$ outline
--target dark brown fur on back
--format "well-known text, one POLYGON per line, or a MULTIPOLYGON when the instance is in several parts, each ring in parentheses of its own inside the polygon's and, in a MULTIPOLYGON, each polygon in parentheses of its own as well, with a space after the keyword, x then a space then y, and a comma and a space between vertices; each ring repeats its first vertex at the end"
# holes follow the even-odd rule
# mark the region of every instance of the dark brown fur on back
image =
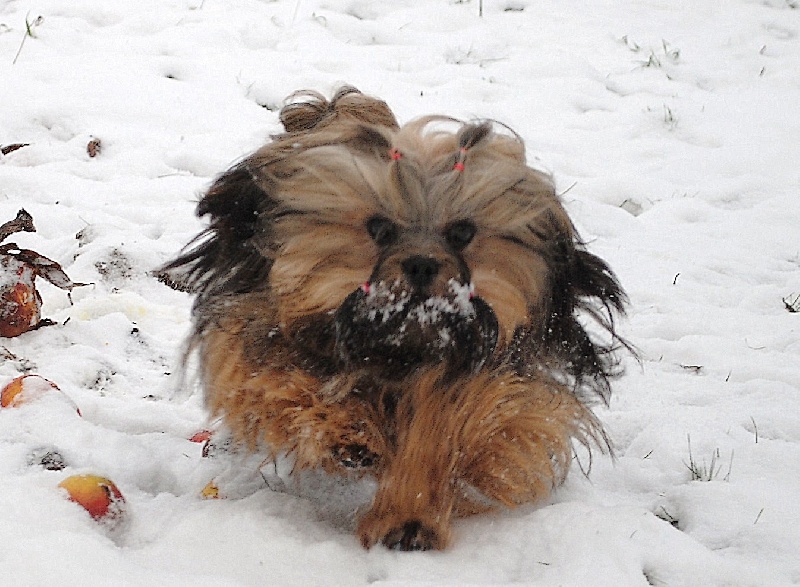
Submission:
POLYGON ((251 449, 293 456, 296 470, 322 468, 332 474, 376 477, 379 489, 370 508, 361 518, 357 532, 367 548, 378 542, 401 550, 443 548, 449 539, 451 516, 539 500, 564 479, 572 456, 572 439, 605 447, 604 432, 586 404, 593 394, 607 400, 616 346, 628 346, 614 333, 613 314, 622 310, 625 297, 609 265, 583 247, 547 176, 527 166, 521 138, 491 122, 467 123, 436 115, 399 126, 387 104, 345 87, 330 102, 314 92, 297 93, 280 114, 286 132, 220 176, 201 200, 197 212, 210 219, 209 227, 181 256, 161 270, 162 276, 195 294, 193 346, 199 353, 207 403, 212 414, 221 416, 237 441, 251 449), (592 338, 582 324, 592 318, 606 334, 602 343, 592 338))

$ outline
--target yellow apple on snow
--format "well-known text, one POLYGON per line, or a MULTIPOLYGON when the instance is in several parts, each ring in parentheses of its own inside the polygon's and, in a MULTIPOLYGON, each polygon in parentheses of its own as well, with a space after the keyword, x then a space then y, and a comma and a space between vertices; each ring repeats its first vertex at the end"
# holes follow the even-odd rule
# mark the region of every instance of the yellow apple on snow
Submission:
POLYGON ((121 492, 114 482, 104 477, 89 474, 87 475, 73 475, 63 480, 58 486, 68 492, 70 500, 82 506, 94 519, 103 523, 110 529, 115 529, 122 523, 125 513, 125 500, 121 492))
POLYGON ((0 393, 0 406, 5 407, 17 406, 29 401, 37 398, 53 390, 60 391, 57 385, 41 376, 37 375, 22 375, 14 379, 5 386, 0 393))
POLYGON ((205 499, 219 499, 221 498, 219 489, 214 480, 208 482, 206 486, 202 490, 200 495, 205 499))
POLYGON ((0 392, 0 407, 16 407, 37 399, 45 395, 54 391, 62 393, 62 397, 68 401, 75 409, 80 416, 81 414, 80 410, 69 397, 64 394, 56 384, 39 375, 30 374, 17 377, 7 384, 0 392))

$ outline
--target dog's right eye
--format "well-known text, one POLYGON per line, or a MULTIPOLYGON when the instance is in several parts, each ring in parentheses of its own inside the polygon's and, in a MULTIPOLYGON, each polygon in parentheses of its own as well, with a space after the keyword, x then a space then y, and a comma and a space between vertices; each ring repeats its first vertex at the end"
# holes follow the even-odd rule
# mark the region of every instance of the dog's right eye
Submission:
POLYGON ((377 245, 382 246, 387 246, 393 243, 396 239, 398 235, 398 228, 392 221, 382 216, 373 216, 367 221, 366 226, 368 233, 377 245))
POLYGON ((476 233, 477 229, 476 225, 470 220, 464 220, 453 223, 445 229, 445 237, 450 245, 459 251, 465 248, 473 239, 476 233))

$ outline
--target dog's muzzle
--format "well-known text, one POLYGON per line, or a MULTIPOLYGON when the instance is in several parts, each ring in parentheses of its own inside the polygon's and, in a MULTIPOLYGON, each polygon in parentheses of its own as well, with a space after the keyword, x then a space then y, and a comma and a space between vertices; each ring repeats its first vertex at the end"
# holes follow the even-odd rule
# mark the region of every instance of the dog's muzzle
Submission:
POLYGON ((420 366, 442 364, 450 374, 470 373, 478 371, 493 353, 497 342, 498 328, 496 316, 486 302, 473 295, 471 287, 451 280, 447 296, 427 296, 382 283, 366 284, 348 296, 335 315, 337 356, 348 367, 378 370, 383 377, 399 377, 420 366))

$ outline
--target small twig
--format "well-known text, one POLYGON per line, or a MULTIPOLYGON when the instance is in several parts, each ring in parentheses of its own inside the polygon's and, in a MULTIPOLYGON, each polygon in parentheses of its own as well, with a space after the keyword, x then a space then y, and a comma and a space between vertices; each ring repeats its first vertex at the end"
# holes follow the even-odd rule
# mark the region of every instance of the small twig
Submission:
POLYGON ((729 482, 730 480, 732 469, 732 465, 734 456, 734 452, 732 449, 730 458, 728 471, 723 479, 724 481, 729 482))
POLYGON ((296 4, 295 5, 290 24, 289 28, 293 28, 296 22, 300 8, 301 2, 301 0, 297 0, 296 4))
POLYGON ((788 296, 782 299, 786 310, 791 313, 796 313, 800 312, 800 294, 796 294, 793 296, 788 296))
POLYGON ((559 198, 563 197, 566 194, 570 191, 577 185, 577 181, 575 182, 574 182, 558 195, 559 198))
POLYGON ((656 517, 662 520, 667 522, 674 527, 677 528, 679 527, 679 520, 668 512, 664 506, 660 506, 660 512, 655 512, 656 517))
POLYGON ((5 156, 21 148, 29 146, 27 143, 15 143, 7 145, 0 146, 0 153, 5 156))

